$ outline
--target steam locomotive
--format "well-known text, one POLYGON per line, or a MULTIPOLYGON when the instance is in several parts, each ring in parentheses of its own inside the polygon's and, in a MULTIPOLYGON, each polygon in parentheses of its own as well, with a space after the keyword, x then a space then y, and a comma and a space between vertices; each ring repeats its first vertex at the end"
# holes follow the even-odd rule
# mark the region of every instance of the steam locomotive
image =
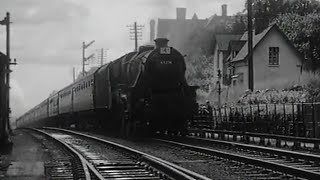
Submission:
POLYGON ((106 131, 113 131, 120 132, 127 135, 132 135, 138 132, 147 132, 151 133, 160 132, 184 132, 186 128, 187 120, 191 118, 192 114, 196 109, 196 86, 189 86, 186 81, 185 76, 186 66, 183 55, 174 48, 168 46, 168 40, 164 38, 159 38, 155 40, 155 46, 140 46, 138 52, 131 52, 109 63, 102 66, 93 72, 57 92, 17 119, 17 127, 39 127, 43 126, 64 127, 74 126, 80 129, 97 128, 101 128, 106 131))

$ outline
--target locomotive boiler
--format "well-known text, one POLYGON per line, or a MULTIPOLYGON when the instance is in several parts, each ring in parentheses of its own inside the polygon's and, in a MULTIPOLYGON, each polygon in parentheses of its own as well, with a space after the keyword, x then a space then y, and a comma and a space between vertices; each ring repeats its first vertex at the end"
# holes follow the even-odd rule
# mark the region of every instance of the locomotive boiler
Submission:
POLYGON ((173 48, 168 46, 168 40, 163 38, 159 38, 155 40, 155 46, 141 46, 137 52, 131 52, 109 63, 102 66, 90 74, 54 94, 18 119, 16 124, 20 127, 29 126, 62 126, 66 127, 73 125, 80 129, 95 128, 100 128, 106 131, 114 131, 129 135, 145 132, 184 132, 186 128, 187 120, 191 118, 192 113, 196 103, 196 87, 188 85, 185 78, 186 65, 183 57, 180 52, 173 48))

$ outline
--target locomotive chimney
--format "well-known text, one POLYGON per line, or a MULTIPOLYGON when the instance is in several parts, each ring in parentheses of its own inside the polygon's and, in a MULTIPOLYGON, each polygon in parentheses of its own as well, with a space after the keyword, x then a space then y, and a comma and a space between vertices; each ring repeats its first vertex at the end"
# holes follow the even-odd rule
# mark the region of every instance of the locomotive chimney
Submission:
POLYGON ((155 42, 156 48, 163 47, 167 47, 168 46, 168 42, 169 40, 165 38, 158 38, 154 40, 155 42))

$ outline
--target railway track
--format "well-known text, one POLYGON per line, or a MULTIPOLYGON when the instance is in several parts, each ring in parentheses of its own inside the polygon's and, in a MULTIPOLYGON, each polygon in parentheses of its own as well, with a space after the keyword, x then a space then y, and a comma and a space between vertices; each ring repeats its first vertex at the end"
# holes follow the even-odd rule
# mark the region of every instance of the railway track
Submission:
MULTIPOLYGON (((214 158, 218 159, 220 158, 227 159, 234 164, 234 169, 241 169, 251 177, 254 179, 289 179, 293 178, 304 179, 320 179, 320 168, 319 164, 320 160, 320 156, 312 154, 295 152, 284 150, 244 144, 238 143, 191 137, 185 138, 166 139, 156 139, 159 141, 183 148, 197 153, 201 153, 212 156, 214 158)), ((239 173, 243 173, 240 170, 239 173)))
POLYGON ((32 132, 29 131, 30 135, 40 143, 42 144, 47 151, 49 151, 51 156, 53 157, 51 161, 47 162, 44 163, 45 175, 46 179, 59 180, 63 179, 66 180, 71 179, 69 180, 76 179, 86 179, 86 173, 82 166, 81 159, 80 159, 69 149, 63 145, 59 143, 54 142, 51 138, 47 136, 43 136, 43 134, 36 131, 36 132, 32 131, 32 132))
MULTIPOLYGON (((190 171, 194 169, 187 170, 181 167, 187 164, 212 164, 212 162, 218 162, 227 163, 229 171, 233 171, 241 177, 240 179, 320 179, 320 167, 319 165, 320 157, 315 155, 276 149, 244 144, 199 138, 187 138, 177 137, 170 139, 152 139, 153 143, 147 142, 146 144, 155 149, 161 148, 171 154, 175 154, 178 158, 174 160, 168 159, 165 161, 145 153, 137 154, 128 156, 128 151, 119 155, 113 155, 114 158, 108 159, 109 164, 105 164, 106 161, 102 159, 107 157, 103 154, 113 154, 109 150, 105 151, 106 148, 98 144, 107 142, 99 138, 86 135, 79 138, 79 133, 75 134, 70 134, 66 131, 62 133, 52 130, 44 130, 52 136, 57 138, 69 145, 85 157, 92 166, 96 168, 99 173, 105 176, 104 178, 123 178, 114 175, 119 175, 120 169, 108 172, 114 172, 113 176, 102 173, 107 169, 116 164, 124 168, 123 164, 116 162, 120 159, 133 166, 144 169, 142 174, 149 174, 143 179, 182 179, 181 176, 187 179, 210 179, 190 171), (164 170, 158 165, 153 165, 157 160, 159 164, 164 164, 170 168, 180 175, 172 175, 168 170, 164 170), (88 142, 87 138, 93 138, 92 142, 88 142), (165 148, 161 147, 163 144, 167 144, 165 148), (148 160, 141 160, 144 156, 148 160), (101 154, 101 149, 105 152, 101 154), (116 159, 115 163, 111 162, 116 159)), ((128 179, 134 179, 135 175, 131 174, 128 179)), ((117 150, 111 148, 114 154, 118 154, 117 150)), ((138 144, 139 148, 144 145, 138 144)), ((111 142, 107 143, 116 144, 111 142)))
POLYGON ((81 161, 82 166, 85 178, 82 179, 209 179, 196 173, 192 172, 168 162, 155 157, 118 144, 91 136, 70 131, 53 128, 46 128, 39 130, 34 130, 49 137, 62 144, 75 154, 81 161))

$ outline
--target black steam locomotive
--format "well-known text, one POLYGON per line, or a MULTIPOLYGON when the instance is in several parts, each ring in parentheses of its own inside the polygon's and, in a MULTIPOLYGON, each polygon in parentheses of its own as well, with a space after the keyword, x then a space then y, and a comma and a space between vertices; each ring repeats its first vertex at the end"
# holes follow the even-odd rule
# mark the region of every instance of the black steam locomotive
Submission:
POLYGON ((135 132, 149 132, 153 133, 158 131, 183 132, 186 127, 187 120, 191 118, 192 114, 196 108, 196 87, 188 85, 185 78, 186 65, 183 56, 175 49, 168 46, 168 40, 163 38, 159 38, 155 40, 157 46, 141 46, 138 52, 131 52, 109 63, 102 66, 92 73, 52 95, 37 106, 30 110, 17 120, 17 127, 39 127, 44 126, 67 127, 73 125, 80 129, 93 128, 102 128, 107 131, 120 131, 125 134, 135 134, 135 132))

